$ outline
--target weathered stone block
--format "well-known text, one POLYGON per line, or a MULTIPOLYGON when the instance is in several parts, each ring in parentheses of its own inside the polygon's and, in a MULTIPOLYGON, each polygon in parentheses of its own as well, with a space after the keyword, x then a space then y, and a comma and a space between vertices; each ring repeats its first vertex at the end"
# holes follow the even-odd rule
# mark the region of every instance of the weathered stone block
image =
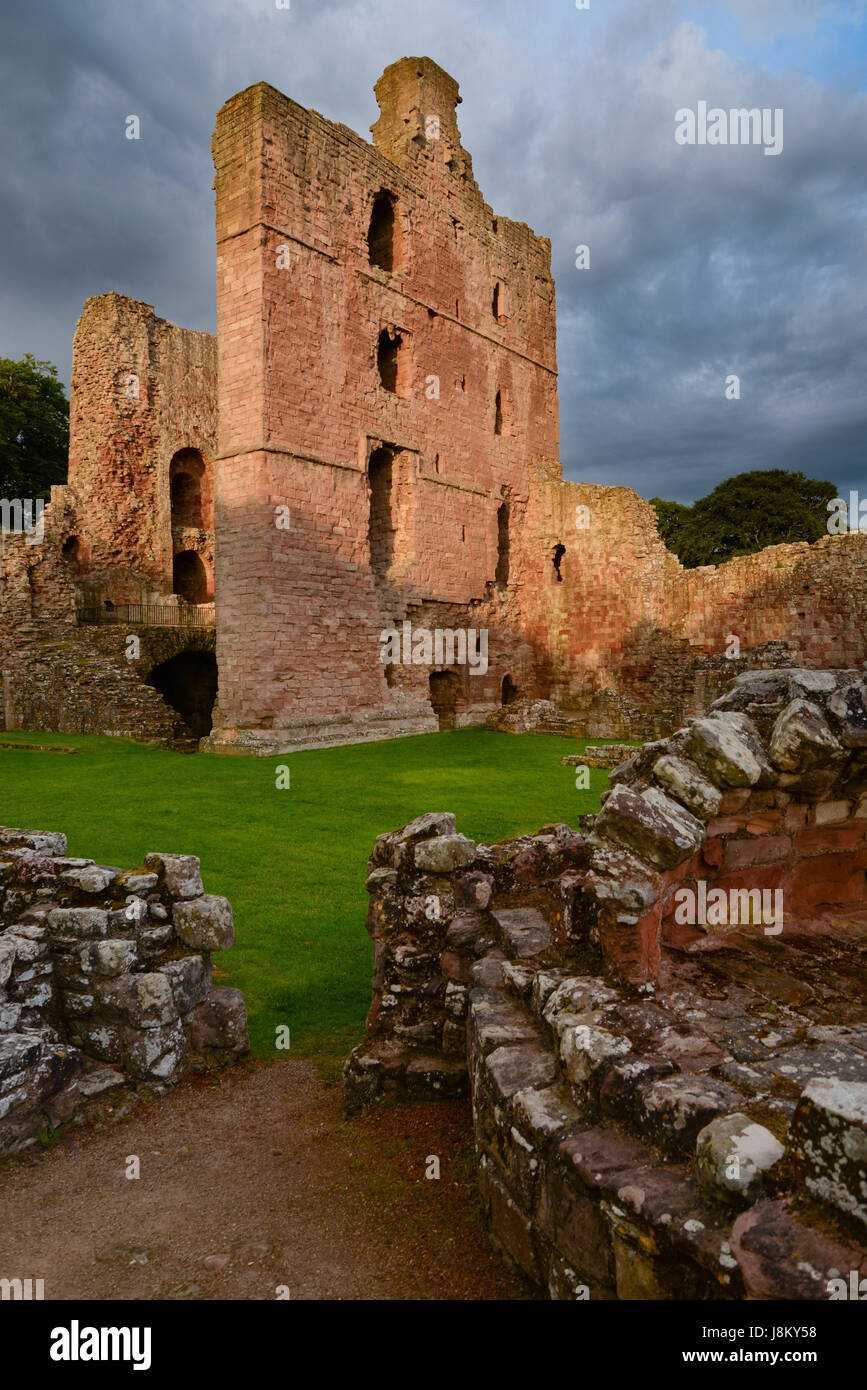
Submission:
POLYGON ((791 1123, 790 1142, 801 1169, 805 1185, 812 1194, 837 1207, 867 1227, 867 1083, 838 1080, 835 1076, 811 1080, 805 1087, 791 1123))
POLYGON ((696 719, 691 725, 685 746, 688 754, 716 783, 724 787, 740 788, 754 785, 759 782, 762 774, 761 764, 735 729, 727 720, 709 718, 696 719))
POLYGON ((775 765, 784 771, 802 773, 818 765, 825 765, 831 756, 842 751, 842 747, 830 729, 820 708, 808 700, 799 698, 790 702, 777 718, 770 738, 770 754, 775 765))
POLYGON ((200 874, 200 861, 196 856, 150 853, 145 856, 145 868, 157 874, 162 887, 170 897, 180 899, 190 899, 200 897, 204 891, 200 874))
POLYGON ((485 1066, 494 1093, 500 1101, 506 1101, 519 1091, 552 1085, 557 1079, 557 1065, 553 1054, 536 1042, 497 1048, 486 1057, 485 1066))
POLYGON ((148 1028, 140 1030, 128 1028, 123 1031, 123 1056, 125 1065, 132 1075, 140 1079, 166 1083, 178 1080, 184 1069, 187 1056, 187 1041, 183 1027, 178 1021, 170 1025, 148 1028))
POLYGON ((689 1154, 693 1152, 698 1133, 709 1123, 727 1111, 734 1111, 740 1099, 739 1093, 727 1083, 700 1075, 685 1076, 675 1075, 654 1082, 641 1091, 641 1102, 645 1117, 643 1127, 649 1138, 676 1153, 689 1154))
POLYGON ((596 837, 604 837, 632 851, 656 869, 668 868, 686 858, 698 848, 704 837, 704 825, 677 802, 652 788, 640 794, 621 783, 612 790, 597 818, 591 843, 594 862, 596 837))
POLYGON ((501 942, 508 956, 524 959, 534 956, 547 949, 551 943, 551 934, 549 924, 536 908, 517 908, 492 911, 491 915, 497 926, 501 942))
POLYGON ((705 820, 717 814, 723 794, 706 778, 695 764, 671 754, 666 754, 653 765, 652 774, 663 788, 697 817, 705 820))
POLYGON ((90 943, 81 948, 79 955, 82 971, 86 974, 95 974, 105 976, 118 976, 129 970, 136 960, 136 949, 134 941, 119 939, 108 939, 90 943))
POLYGON ((212 1049, 240 1054, 249 1050, 245 1001, 240 990, 224 987, 212 987, 207 999, 195 1007, 184 1020, 191 1049, 198 1053, 206 1053, 212 1049))
POLYGON ((176 960, 159 967, 157 973, 164 975, 169 982, 176 1009, 180 1015, 184 1015, 207 999, 211 988, 211 965, 200 954, 176 960))
POLYGON ((727 1200, 756 1200, 765 1185, 768 1176, 778 1164, 786 1149, 769 1130, 740 1113, 713 1120, 699 1132, 696 1145, 697 1168, 700 1182, 711 1194, 727 1200))
POLYGON ((83 940, 105 937, 108 929, 108 913, 102 908, 54 908, 47 915, 47 925, 52 936, 83 940))
POLYGON ((178 1013, 169 979, 159 972, 138 974, 126 974, 103 984, 95 982, 94 992, 106 1011, 120 1015, 136 1028, 147 1029, 171 1026, 176 1022, 178 1013))
POLYGON ((451 834, 425 839, 415 844, 414 861, 417 868, 424 872, 436 874, 449 874, 472 863, 476 853, 476 844, 461 834, 451 834))
POLYGON ((195 951, 217 951, 229 949, 234 945, 234 925, 232 909, 228 899, 212 895, 203 895, 187 901, 176 902, 173 909, 173 920, 176 932, 183 942, 195 951))

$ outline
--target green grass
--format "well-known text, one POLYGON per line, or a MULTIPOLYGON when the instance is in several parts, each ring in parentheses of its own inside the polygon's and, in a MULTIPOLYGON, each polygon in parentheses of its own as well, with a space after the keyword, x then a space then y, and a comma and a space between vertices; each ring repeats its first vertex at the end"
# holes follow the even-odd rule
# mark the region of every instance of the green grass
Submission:
POLYGON ((71 854, 126 868, 138 867, 149 850, 199 855, 206 891, 227 896, 234 907, 237 945, 216 961, 219 982, 245 991, 253 1055, 273 1058, 276 1025, 290 1025, 293 1055, 313 1056, 328 1072, 361 1037, 370 997, 371 947, 364 928, 366 863, 375 838, 426 811, 454 811, 460 832, 487 843, 596 810, 608 773, 591 768, 589 791, 575 790, 575 769, 559 765, 561 756, 583 750, 582 741, 543 735, 513 736, 472 729, 380 743, 314 751, 267 759, 179 754, 108 737, 3 733, 3 742, 58 743, 78 749, 73 756, 21 751, 0 752, 0 824, 65 832, 71 854), (291 789, 277 790, 275 772, 280 764, 291 767, 291 789))

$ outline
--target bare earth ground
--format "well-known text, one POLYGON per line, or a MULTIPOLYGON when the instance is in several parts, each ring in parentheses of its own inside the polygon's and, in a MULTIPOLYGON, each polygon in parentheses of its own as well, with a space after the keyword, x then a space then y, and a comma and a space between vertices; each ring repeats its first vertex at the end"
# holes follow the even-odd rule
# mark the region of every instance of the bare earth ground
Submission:
POLYGON ((339 1090, 322 1086, 307 1061, 235 1067, 214 1081, 197 1077, 119 1123, 66 1131, 54 1148, 12 1161, 0 1175, 0 1277, 44 1278, 46 1299, 274 1299, 283 1285, 292 1299, 527 1299, 534 1295, 520 1278, 508 1272, 492 1249, 478 1212, 471 1155, 471 1120, 468 1102, 445 1102, 378 1111, 347 1122, 341 1116, 339 1090), (440 1181, 424 1177, 428 1155, 440 1157, 440 1181), (140 1157, 140 1179, 126 1178, 128 1155, 140 1157))

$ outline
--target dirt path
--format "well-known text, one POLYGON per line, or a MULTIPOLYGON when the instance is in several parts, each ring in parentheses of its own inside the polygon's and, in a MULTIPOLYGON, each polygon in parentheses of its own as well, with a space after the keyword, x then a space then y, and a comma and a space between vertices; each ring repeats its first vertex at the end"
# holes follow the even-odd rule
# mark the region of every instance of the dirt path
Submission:
POLYGON ((526 1299, 532 1296, 524 1283, 506 1271, 491 1247, 475 1206, 469 1106, 459 1101, 377 1112, 348 1122, 341 1119, 339 1091, 321 1086, 310 1063, 293 1061, 234 1068, 215 1084, 197 1078, 124 1120, 93 1131, 69 1130, 55 1147, 0 1172, 0 1277, 44 1278, 46 1299, 274 1299, 278 1285, 288 1287, 292 1299, 526 1299), (425 1179, 427 1156, 440 1157, 441 1180, 425 1179), (126 1178, 128 1155, 140 1158, 140 1179, 126 1178))

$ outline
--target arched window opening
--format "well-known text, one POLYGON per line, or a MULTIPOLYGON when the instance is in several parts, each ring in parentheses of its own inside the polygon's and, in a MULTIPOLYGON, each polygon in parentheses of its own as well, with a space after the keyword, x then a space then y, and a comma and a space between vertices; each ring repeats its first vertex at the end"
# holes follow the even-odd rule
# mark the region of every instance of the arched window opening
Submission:
POLYGON ((498 389, 495 399, 495 414, 494 431, 495 435, 503 435, 503 401, 502 392, 498 389))
POLYGON ((566 552, 566 546, 559 542, 554 549, 552 557, 552 562, 555 573, 555 582, 563 582, 562 562, 566 552))
POLYGON ((192 604, 205 604, 208 600, 208 574, 206 568, 199 555, 193 551, 181 551, 173 557, 173 592, 183 600, 192 604))
POLYGON ((504 500, 498 509, 497 517, 498 535, 498 554, 495 578, 498 585, 503 588, 508 584, 509 578, 510 545, 509 528, 509 502, 504 500))
POLYGON ((384 328, 379 336, 377 351, 377 365, 382 386, 390 392, 397 394, 399 381, 399 356, 402 345, 402 339, 399 333, 384 328))
POLYGON ((392 497, 394 456, 393 451, 385 446, 373 451, 370 457, 368 474, 369 478, 370 500, 368 535, 371 569, 377 581, 386 579, 394 558, 395 534, 392 497))
POLYGON ((382 189, 375 197, 372 209, 368 235, 369 263, 390 273, 394 270, 396 263, 396 229, 395 200, 392 194, 382 189))
POLYGON ((501 700, 503 707, 515 702, 518 696, 518 688, 507 673, 503 678, 501 688, 501 700))
POLYGON ((213 529, 213 489, 210 468, 198 448, 184 448, 177 451, 172 457, 169 468, 171 523, 173 528, 213 529))

